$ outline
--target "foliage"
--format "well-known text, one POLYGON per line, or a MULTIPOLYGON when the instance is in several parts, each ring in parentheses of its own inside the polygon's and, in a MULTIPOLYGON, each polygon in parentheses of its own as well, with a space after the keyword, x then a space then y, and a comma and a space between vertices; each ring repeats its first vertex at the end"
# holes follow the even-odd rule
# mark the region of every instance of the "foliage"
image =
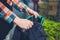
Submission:
POLYGON ((45 19, 43 24, 44 28, 44 30, 47 36, 47 40, 60 40, 60 22, 56 22, 48 19, 45 19))

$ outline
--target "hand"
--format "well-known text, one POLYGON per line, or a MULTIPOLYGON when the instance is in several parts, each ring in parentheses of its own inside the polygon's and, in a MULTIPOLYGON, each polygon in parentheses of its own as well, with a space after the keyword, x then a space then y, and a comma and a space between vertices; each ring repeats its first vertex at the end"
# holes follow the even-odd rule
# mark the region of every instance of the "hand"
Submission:
POLYGON ((11 0, 7 0, 7 2, 11 7, 12 5, 12 4, 11 0))
POLYGON ((21 28, 24 29, 28 29, 32 27, 33 23, 33 22, 26 19, 15 18, 14 22, 21 28))
POLYGON ((31 10, 33 9, 27 8, 28 11, 26 12, 30 15, 34 15, 35 17, 36 19, 38 15, 39 17, 39 14, 35 11, 31 10))
POLYGON ((34 13, 32 13, 35 17, 36 19, 38 15, 39 17, 39 14, 35 11, 31 11, 34 13))

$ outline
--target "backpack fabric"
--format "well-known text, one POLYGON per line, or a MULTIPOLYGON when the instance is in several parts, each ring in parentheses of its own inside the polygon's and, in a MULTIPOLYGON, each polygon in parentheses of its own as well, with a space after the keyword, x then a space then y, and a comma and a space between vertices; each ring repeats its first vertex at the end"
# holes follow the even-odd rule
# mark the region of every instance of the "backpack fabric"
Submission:
POLYGON ((44 29, 42 25, 40 25, 39 21, 38 23, 36 19, 32 19, 30 20, 34 22, 34 23, 33 27, 27 30, 23 30, 22 28, 18 27, 15 28, 14 34, 12 38, 12 40, 46 40, 46 35, 44 31, 44 29))

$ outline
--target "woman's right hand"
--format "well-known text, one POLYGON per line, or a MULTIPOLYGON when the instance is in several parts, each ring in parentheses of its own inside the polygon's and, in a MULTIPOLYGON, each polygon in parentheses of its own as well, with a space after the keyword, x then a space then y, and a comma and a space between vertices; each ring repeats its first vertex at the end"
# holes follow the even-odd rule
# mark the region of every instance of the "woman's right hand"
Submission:
POLYGON ((26 19, 22 19, 17 17, 14 19, 14 21, 20 28, 24 29, 28 29, 32 27, 33 26, 33 22, 26 19))

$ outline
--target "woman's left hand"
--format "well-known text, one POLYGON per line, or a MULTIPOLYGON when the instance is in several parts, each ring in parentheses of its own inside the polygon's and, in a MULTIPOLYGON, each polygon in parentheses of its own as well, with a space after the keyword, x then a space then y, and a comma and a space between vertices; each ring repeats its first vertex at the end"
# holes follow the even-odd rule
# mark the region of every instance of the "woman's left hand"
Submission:
POLYGON ((32 11, 33 13, 31 14, 33 14, 36 19, 38 15, 39 17, 39 15, 36 11, 32 11))
POLYGON ((35 18, 38 18, 36 17, 40 15, 35 11, 31 10, 33 9, 27 8, 28 12, 26 12, 30 15, 34 15, 35 18))

